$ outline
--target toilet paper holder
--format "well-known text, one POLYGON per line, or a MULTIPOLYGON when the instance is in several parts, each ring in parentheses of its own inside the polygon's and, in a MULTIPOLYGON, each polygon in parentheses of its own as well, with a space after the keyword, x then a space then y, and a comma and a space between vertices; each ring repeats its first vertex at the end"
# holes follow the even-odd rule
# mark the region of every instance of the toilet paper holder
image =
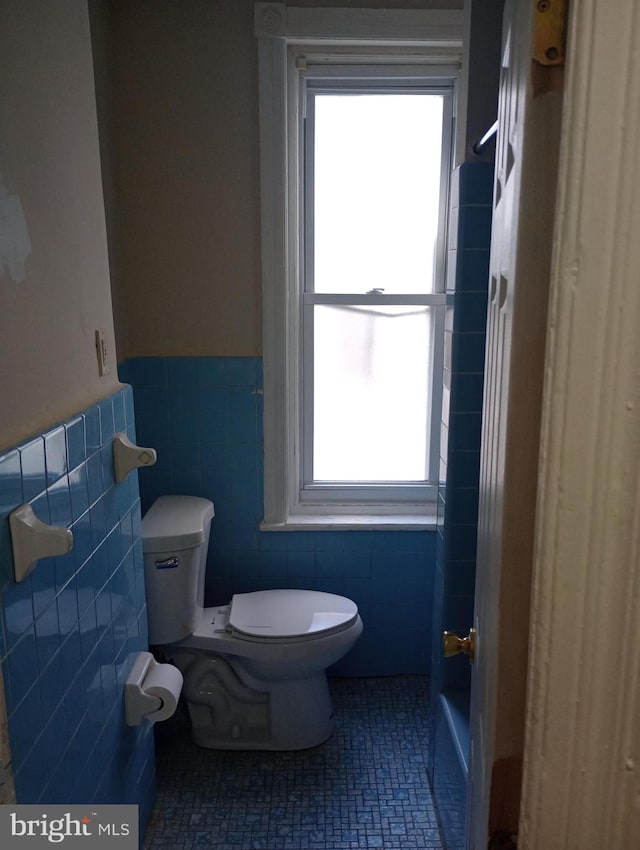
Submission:
POLYGON ((182 674, 175 666, 156 662, 150 652, 140 652, 137 656, 125 684, 125 709, 127 726, 139 726, 144 719, 154 722, 167 719, 175 713, 183 682, 182 674))

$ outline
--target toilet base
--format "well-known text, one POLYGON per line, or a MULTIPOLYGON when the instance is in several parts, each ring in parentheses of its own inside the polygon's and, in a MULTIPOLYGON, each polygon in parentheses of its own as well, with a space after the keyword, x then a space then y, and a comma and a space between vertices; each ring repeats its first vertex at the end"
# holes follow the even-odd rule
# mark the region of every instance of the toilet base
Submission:
POLYGON ((326 673, 322 671, 304 679, 269 682, 260 681, 225 658, 212 655, 185 655, 176 652, 173 661, 182 670, 185 680, 183 692, 188 706, 192 727, 192 738, 197 745, 210 749, 266 750, 285 751, 306 749, 319 745, 329 738, 334 728, 334 717, 326 673))

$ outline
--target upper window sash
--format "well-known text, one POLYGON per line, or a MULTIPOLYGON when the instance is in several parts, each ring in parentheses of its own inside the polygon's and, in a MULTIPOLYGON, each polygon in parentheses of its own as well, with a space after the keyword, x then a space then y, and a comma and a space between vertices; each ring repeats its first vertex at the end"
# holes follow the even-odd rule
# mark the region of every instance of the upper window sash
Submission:
MULTIPOLYGON (((454 117, 454 82, 451 68, 439 68, 439 75, 433 75, 433 68, 415 67, 409 77, 407 68, 374 64, 329 67, 312 65, 299 70, 301 127, 300 134, 300 146, 303 151, 300 173, 300 184, 303 188, 301 213, 304 234, 300 247, 300 291, 306 295, 315 291, 314 272, 315 118, 315 97, 322 94, 339 95, 375 94, 421 94, 441 97, 443 103, 441 149, 441 168, 439 194, 438 233, 430 293, 425 289, 425 294, 444 292, 446 271, 446 229, 448 209, 448 192, 451 167, 454 117), (391 71, 397 73, 390 78, 386 75, 391 71), (335 72, 330 78, 327 71, 335 72)), ((372 290, 361 280, 354 289, 354 297, 372 290)), ((424 301, 413 300, 396 303, 438 304, 438 300, 424 301)), ((300 62, 294 51, 294 66, 300 69, 300 62)), ((382 297, 390 304, 391 293, 382 297)))

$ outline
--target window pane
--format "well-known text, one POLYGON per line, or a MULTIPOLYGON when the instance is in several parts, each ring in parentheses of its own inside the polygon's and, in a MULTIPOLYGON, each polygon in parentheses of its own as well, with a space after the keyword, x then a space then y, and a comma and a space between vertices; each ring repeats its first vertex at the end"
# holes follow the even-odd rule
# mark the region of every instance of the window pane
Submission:
POLYGON ((431 311, 424 307, 391 306, 387 307, 322 305, 314 307, 314 425, 313 478, 317 481, 427 481, 427 431, 429 419, 428 400, 431 311))
POLYGON ((433 291, 434 259, 438 227, 442 134, 443 98, 437 95, 417 94, 319 94, 315 96, 314 201, 314 287, 316 292, 361 293, 378 288, 387 293, 421 293, 433 291))

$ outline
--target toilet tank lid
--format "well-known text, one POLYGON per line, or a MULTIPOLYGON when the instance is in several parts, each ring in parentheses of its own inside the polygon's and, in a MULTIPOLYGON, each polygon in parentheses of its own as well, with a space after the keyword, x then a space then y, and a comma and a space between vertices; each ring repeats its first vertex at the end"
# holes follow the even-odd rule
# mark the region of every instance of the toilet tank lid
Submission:
POLYGON ((142 520, 143 551, 148 552, 165 552, 193 548, 204 542, 208 524, 214 515, 214 506, 212 502, 203 498, 187 496, 161 496, 152 505, 142 520))

